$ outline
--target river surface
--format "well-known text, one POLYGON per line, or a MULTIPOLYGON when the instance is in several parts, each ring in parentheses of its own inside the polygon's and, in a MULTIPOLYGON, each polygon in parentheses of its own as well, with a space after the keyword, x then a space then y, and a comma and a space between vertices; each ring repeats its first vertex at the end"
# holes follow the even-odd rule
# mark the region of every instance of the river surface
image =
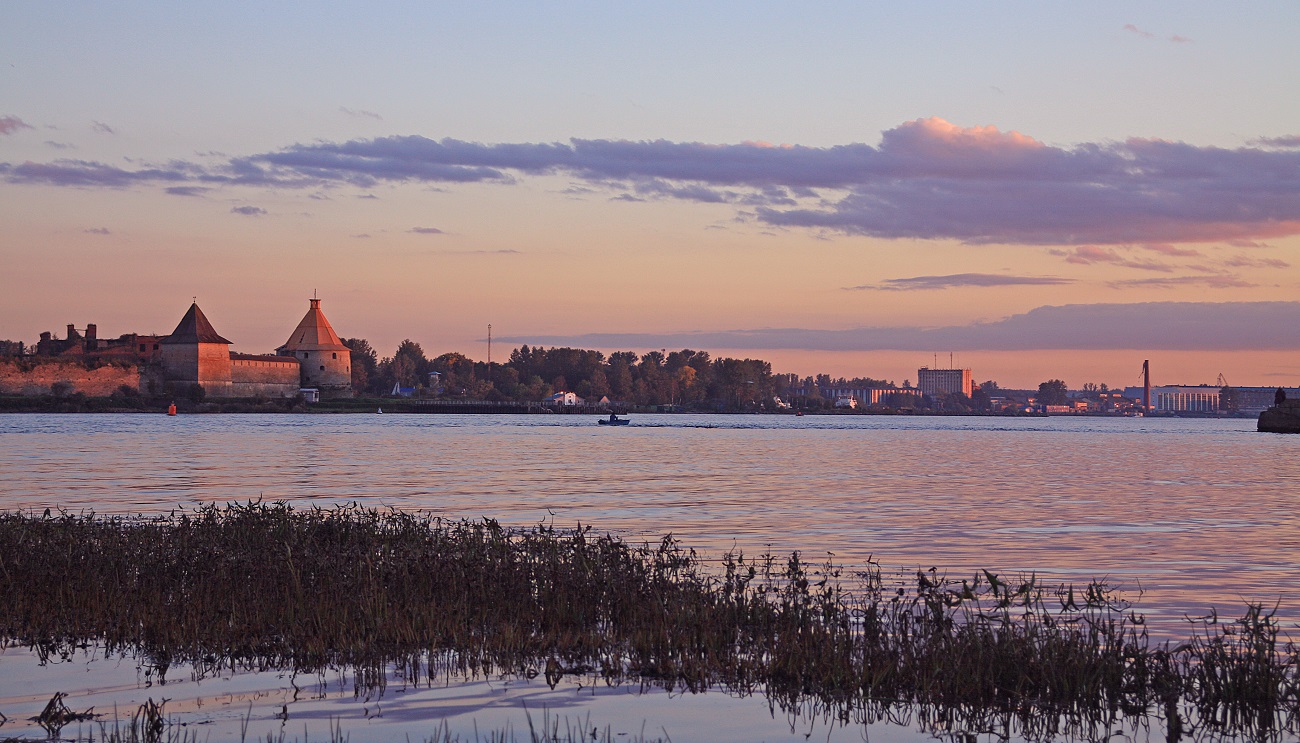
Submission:
POLYGON ((980 569, 1079 583, 1102 577, 1124 590, 1160 635, 1185 636, 1187 615, 1239 616, 1247 600, 1276 604, 1287 629, 1300 623, 1300 436, 1259 434, 1252 419, 992 418, 988 417, 636 415, 632 426, 609 428, 586 416, 310 415, 100 415, 0 415, 0 508, 154 514, 204 504, 264 498, 306 506, 348 503, 423 511, 451 518, 494 518, 506 524, 590 525, 634 541, 657 540, 668 532, 703 555, 801 551, 807 560, 859 566, 874 558, 887 572, 934 568, 960 579, 980 569))

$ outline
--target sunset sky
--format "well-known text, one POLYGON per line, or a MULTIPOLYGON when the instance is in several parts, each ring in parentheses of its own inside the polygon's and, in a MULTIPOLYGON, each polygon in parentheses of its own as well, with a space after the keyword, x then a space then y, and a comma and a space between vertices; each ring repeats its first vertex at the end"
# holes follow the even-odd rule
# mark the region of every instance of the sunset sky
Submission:
POLYGON ((315 290, 340 335, 366 337, 384 355, 410 337, 431 356, 451 350, 484 359, 489 322, 498 360, 520 343, 637 351, 686 348, 773 360, 775 371, 915 380, 917 366, 954 363, 1005 386, 1034 386, 1046 378, 1131 385, 1148 357, 1157 383, 1300 384, 1300 3, 1247 3, 548 3, 123 3, 5 2, 0 11, 0 338, 34 341, 41 331, 97 323, 101 335, 170 332, 193 298, 238 351, 267 352, 286 340, 315 290))

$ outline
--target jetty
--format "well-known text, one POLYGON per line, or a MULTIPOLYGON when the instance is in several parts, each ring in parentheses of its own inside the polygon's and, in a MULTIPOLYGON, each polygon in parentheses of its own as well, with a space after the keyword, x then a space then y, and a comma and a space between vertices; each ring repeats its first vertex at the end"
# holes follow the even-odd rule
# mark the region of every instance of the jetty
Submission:
POLYGON ((1258 431, 1276 433, 1300 433, 1300 399, 1287 399, 1261 412, 1258 422, 1258 431))

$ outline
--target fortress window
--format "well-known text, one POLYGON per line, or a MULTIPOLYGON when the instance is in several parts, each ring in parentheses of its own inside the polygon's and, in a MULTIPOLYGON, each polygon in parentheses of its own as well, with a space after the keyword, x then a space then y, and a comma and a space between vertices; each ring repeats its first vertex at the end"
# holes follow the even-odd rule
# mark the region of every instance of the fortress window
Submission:
POLYGON ((325 371, 325 366, 321 365, 320 368, 321 371, 325 371))
POLYGON ((333 359, 337 359, 337 353, 333 353, 332 356, 333 359))
POLYGON ((159 344, 155 343, 154 345, 153 343, 153 350, 159 350, 159 344))
POLYGON ((140 344, 140 346, 139 351, 142 353, 146 351, 146 344, 140 344))

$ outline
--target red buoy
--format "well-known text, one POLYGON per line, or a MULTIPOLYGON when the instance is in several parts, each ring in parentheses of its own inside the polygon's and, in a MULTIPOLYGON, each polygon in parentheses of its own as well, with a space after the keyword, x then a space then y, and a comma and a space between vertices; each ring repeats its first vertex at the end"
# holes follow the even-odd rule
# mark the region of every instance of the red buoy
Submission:
POLYGON ((169 405, 167 413, 169 416, 173 416, 177 415, 177 406, 173 403, 169 405))

